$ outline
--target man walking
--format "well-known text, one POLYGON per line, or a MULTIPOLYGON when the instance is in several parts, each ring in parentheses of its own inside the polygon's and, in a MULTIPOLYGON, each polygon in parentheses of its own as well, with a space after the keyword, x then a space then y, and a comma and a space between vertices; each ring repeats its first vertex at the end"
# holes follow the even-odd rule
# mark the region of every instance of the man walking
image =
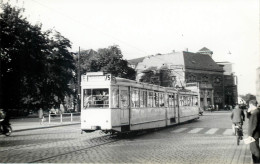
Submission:
POLYGON ((249 125, 248 130, 248 136, 250 136, 254 138, 255 140, 254 142, 250 143, 250 150, 252 154, 252 157, 253 163, 260 163, 260 150, 259 146, 260 128, 260 110, 259 106, 257 109, 257 104, 256 100, 251 100, 249 103, 249 108, 247 112, 247 115, 249 120, 248 125, 249 125))

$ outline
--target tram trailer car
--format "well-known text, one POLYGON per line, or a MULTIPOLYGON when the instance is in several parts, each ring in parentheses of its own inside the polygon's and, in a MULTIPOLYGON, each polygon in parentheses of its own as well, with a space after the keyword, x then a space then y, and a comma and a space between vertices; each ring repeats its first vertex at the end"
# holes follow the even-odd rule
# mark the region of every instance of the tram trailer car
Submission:
POLYGON ((198 97, 197 93, 186 90, 179 91, 173 88, 163 87, 159 86, 116 77, 112 77, 111 74, 105 74, 102 72, 91 72, 81 76, 81 82, 81 131, 90 132, 97 130, 101 130, 105 132, 119 133, 165 127, 199 118, 199 114, 198 97))

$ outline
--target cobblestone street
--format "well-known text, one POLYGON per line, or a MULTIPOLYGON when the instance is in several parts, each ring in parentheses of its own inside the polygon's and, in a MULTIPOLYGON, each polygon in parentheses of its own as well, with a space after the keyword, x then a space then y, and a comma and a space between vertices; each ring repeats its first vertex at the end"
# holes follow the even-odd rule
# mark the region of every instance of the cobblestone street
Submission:
MULTIPOLYGON (((188 123, 158 130, 144 134, 129 138, 118 138, 97 132, 80 134, 80 125, 75 125, 60 127, 15 132, 11 137, 0 136, 0 163, 26 163, 30 162, 35 163, 174 163, 178 164, 199 163, 223 163, 246 164, 251 162, 249 148, 242 141, 238 147, 236 144, 236 138, 232 134, 231 129, 230 112, 214 112, 212 113, 207 113, 198 120, 188 123)), ((244 128, 244 134, 246 138, 247 130, 247 119, 244 128)))

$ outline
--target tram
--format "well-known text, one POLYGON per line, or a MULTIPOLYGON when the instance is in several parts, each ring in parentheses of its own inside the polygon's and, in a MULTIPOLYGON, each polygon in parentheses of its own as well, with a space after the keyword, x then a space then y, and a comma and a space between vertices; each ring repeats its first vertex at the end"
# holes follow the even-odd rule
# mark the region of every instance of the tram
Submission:
POLYGON ((165 127, 199 118, 198 93, 187 90, 177 90, 173 88, 159 86, 116 77, 112 77, 111 74, 105 74, 102 72, 90 72, 81 77, 81 130, 85 132, 91 132, 97 130, 101 130, 107 133, 120 133, 165 127))

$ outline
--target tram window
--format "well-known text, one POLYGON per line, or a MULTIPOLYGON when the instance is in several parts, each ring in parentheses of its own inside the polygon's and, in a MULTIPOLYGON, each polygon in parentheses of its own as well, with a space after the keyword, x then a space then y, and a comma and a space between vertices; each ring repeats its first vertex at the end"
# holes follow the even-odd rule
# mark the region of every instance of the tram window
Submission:
POLYGON ((184 101, 183 96, 180 96, 179 102, 179 106, 184 106, 184 101))
POLYGON ((187 96, 187 106, 191 106, 191 96, 187 96))
POLYGON ((177 99, 177 95, 175 93, 174 98, 174 103, 177 107, 178 103, 177 101, 179 101, 177 99))
POLYGON ((84 109, 89 108, 98 108, 109 107, 109 93, 108 89, 84 89, 83 92, 83 107, 84 109))
POLYGON ((198 97, 197 96, 193 96, 193 100, 192 98, 193 102, 193 106, 197 106, 198 104, 198 97))
POLYGON ((131 98, 131 107, 140 107, 139 102, 139 90, 135 89, 133 91, 132 89, 131 98))
POLYGON ((159 94, 160 93, 156 92, 154 94, 154 102, 153 100, 154 104, 153 102, 153 107, 159 107, 159 94))
POLYGON ((190 96, 183 96, 184 100, 183 98, 184 106, 189 106, 190 103, 188 102, 190 102, 189 97, 190 96))
POLYGON ((129 97, 128 90, 121 90, 120 97, 121 106, 122 108, 126 108, 129 107, 129 97))
POLYGON ((164 93, 159 93, 159 103, 160 107, 164 107, 165 106, 164 99, 164 93))
POLYGON ((148 94, 148 98, 147 107, 153 107, 153 92, 149 92, 148 94))
POLYGON ((146 107, 147 105, 147 92, 146 91, 142 91, 141 89, 140 94, 140 107, 146 107))
POLYGON ((117 88, 112 88, 111 103, 111 108, 118 108, 119 106, 119 89, 117 88))
POLYGON ((169 95, 167 94, 165 94, 165 101, 166 99, 165 103, 165 107, 169 107, 169 95))
POLYGON ((170 94, 169 97, 169 107, 174 107, 174 95, 170 94))

